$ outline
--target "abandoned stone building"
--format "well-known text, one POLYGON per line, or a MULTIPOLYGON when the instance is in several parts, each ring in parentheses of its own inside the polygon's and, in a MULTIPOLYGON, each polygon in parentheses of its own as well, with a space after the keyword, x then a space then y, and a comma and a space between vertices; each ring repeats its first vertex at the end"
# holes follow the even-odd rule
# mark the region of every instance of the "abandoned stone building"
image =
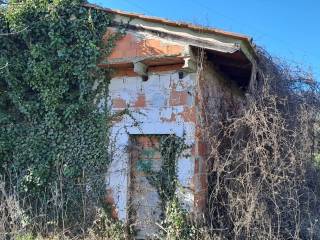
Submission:
MULTIPOLYGON (((144 162, 148 163, 154 171, 159 170, 163 164, 157 142, 160 136, 173 135, 183 138, 189 147, 184 152, 176 161, 177 188, 176 193, 185 208, 192 213, 201 215, 205 210, 207 198, 207 173, 206 168, 207 160, 206 156, 207 150, 206 142, 203 137, 203 119, 208 111, 213 112, 218 116, 221 108, 226 108, 231 105, 235 108, 241 108, 247 92, 255 83, 255 50, 250 38, 245 36, 216 29, 201 27, 189 24, 170 21, 163 19, 108 9, 103 9, 109 13, 114 14, 113 27, 107 30, 105 37, 107 38, 114 33, 119 25, 125 23, 127 27, 125 35, 118 40, 108 60, 100 65, 112 69, 112 77, 109 88, 110 103, 112 112, 116 113, 128 108, 131 115, 124 115, 115 120, 111 130, 113 159, 107 175, 107 201, 113 205, 113 216, 124 221, 134 218, 133 223, 138 230, 136 239, 142 239, 156 231, 157 227, 155 223, 160 220, 161 211, 159 195, 154 187, 148 181, 145 173, 138 166, 144 162), (145 150, 137 154, 132 154, 132 144, 145 150), (135 211, 129 211, 130 207, 135 211)), ((88 7, 98 7, 92 5, 88 7)))

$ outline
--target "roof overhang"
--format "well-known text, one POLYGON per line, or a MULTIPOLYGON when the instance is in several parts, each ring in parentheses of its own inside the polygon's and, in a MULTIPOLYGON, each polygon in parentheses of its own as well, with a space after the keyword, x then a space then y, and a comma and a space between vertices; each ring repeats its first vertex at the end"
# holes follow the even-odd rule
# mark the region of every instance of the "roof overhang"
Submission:
MULTIPOLYGON (((190 49, 195 48, 205 49, 208 59, 218 65, 221 71, 227 73, 228 77, 238 79, 241 85, 247 84, 254 76, 254 69, 256 65, 256 55, 255 48, 252 42, 252 38, 239 34, 225 31, 213 28, 208 28, 187 23, 171 21, 161 18, 147 16, 143 15, 105 8, 92 4, 86 3, 85 7, 98 9, 114 15, 113 24, 116 27, 125 24, 129 30, 138 31, 143 31, 151 33, 155 36, 167 38, 183 42, 188 45, 190 49)), ((99 65, 115 68, 123 68, 127 67, 134 68, 137 62, 141 63, 148 67, 159 66, 174 64, 180 64, 190 67, 189 63, 191 56, 190 51, 189 53, 177 55, 171 55, 163 54, 131 58, 125 58, 113 59, 104 63, 103 62, 99 65)))
POLYGON ((98 9, 116 15, 126 18, 134 19, 138 19, 149 22, 166 25, 169 26, 181 28, 186 28, 194 31, 212 34, 218 34, 222 36, 230 37, 235 38, 239 40, 247 41, 250 43, 252 42, 252 38, 245 35, 240 34, 226 31, 220 29, 212 28, 205 27, 197 25, 184 22, 171 21, 166 19, 162 18, 147 16, 140 14, 127 12, 108 8, 105 8, 94 4, 86 3, 82 5, 89 8, 91 8, 98 9))
POLYGON ((192 24, 183 22, 172 21, 162 18, 147 16, 141 14, 133 13, 107 8, 102 7, 94 4, 87 3, 82 5, 89 8, 98 9, 114 15, 115 16, 114 21, 118 23, 128 23, 129 26, 134 27, 132 26, 143 28, 147 30, 157 30, 163 32, 170 32, 170 30, 174 32, 179 32, 182 34, 188 34, 188 33, 192 36, 198 36, 204 39, 217 39, 228 43, 232 42, 236 42, 242 46, 247 51, 246 55, 255 55, 255 47, 251 37, 244 35, 215 28, 210 28, 192 24))

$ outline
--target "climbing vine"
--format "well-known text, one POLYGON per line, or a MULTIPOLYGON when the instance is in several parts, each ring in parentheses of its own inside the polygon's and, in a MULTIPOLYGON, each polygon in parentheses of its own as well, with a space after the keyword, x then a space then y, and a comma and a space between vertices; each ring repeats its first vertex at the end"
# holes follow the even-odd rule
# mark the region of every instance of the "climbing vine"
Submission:
POLYGON ((160 152, 162 161, 161 169, 159 171, 153 170, 151 162, 145 162, 140 165, 141 170, 145 172, 148 180, 151 185, 155 187, 159 195, 161 202, 161 206, 164 213, 168 202, 174 199, 176 191, 177 185, 177 173, 176 166, 177 160, 182 154, 185 150, 189 148, 185 141, 184 137, 179 137, 175 135, 165 135, 160 137, 159 138, 160 143, 159 145, 159 149, 155 149, 160 152))
MULTIPOLYGON (((190 147, 185 141, 185 136, 179 137, 175 135, 164 135, 159 138, 159 145, 153 144, 154 150, 146 149, 143 150, 143 155, 147 158, 153 158, 155 154, 155 151, 160 153, 162 162, 160 170, 156 171, 152 165, 152 161, 141 161, 138 166, 139 170, 144 172, 149 183, 155 188, 159 195, 162 212, 162 221, 158 223, 161 227, 158 234, 156 234, 155 239, 171 239, 169 240, 178 239, 202 239, 200 232, 192 222, 189 214, 184 208, 176 195, 176 191, 178 187, 177 170, 177 161, 190 147)), ((150 142, 152 142, 152 137, 150 137, 150 142)))
MULTIPOLYGON (((110 160, 106 150, 108 142, 108 110, 105 101, 107 95, 108 71, 97 67, 98 61, 108 55, 118 34, 102 43, 102 37, 112 20, 112 16, 100 10, 83 7, 83 0, 25 0, 21 1, 11 0, 0 10, 0 181, 4 183, 5 191, 10 194, 16 194, 27 219, 37 219, 27 223, 27 227, 33 231, 49 232, 56 228, 73 232, 84 231, 93 220, 96 206, 102 200, 104 188, 104 175, 110 160)), ((10 233, 13 224, 12 219, 7 213, 1 212, 1 217, 10 223, 4 229, 10 233)))

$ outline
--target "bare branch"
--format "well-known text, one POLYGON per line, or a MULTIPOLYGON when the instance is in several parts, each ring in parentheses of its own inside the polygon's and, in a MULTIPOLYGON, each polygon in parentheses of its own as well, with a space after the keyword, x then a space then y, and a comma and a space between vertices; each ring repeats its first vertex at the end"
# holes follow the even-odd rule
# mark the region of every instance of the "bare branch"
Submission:
MULTIPOLYGON (((318 236, 320 226, 317 220, 319 213, 319 199, 310 187, 310 179, 319 179, 312 167, 314 158, 316 129, 315 124, 319 109, 319 96, 316 83, 310 79, 310 74, 299 68, 294 69, 282 62, 274 59, 263 50, 258 49, 259 63, 258 71, 259 85, 246 101, 242 108, 237 104, 238 100, 222 94, 219 102, 215 98, 210 100, 210 90, 212 86, 209 81, 203 81, 198 87, 204 97, 203 105, 204 113, 203 120, 204 124, 203 129, 208 148, 208 162, 209 206, 208 221, 210 229, 223 229, 213 231, 227 239, 301 239, 313 239, 318 236)), ((319 183, 314 183, 313 187, 317 190, 319 183)), ((200 73, 199 81, 203 80, 200 73)))

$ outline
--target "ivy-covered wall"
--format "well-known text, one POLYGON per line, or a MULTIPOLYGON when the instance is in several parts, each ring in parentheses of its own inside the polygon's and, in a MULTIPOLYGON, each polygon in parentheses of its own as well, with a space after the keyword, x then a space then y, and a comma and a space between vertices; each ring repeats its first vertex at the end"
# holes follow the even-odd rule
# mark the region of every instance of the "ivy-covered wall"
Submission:
POLYGON ((66 228, 70 227, 71 231, 84 230, 93 218, 92 208, 103 202, 105 187, 105 176, 110 160, 106 150, 108 145, 108 110, 101 99, 106 99, 109 80, 107 71, 96 66, 100 58, 107 56, 112 48, 114 38, 110 38, 104 45, 101 40, 112 19, 111 15, 101 11, 83 7, 83 0, 27 0, 19 1, 11 0, 0 8, 0 181, 4 183, 7 192, 17 194, 24 207, 27 223, 35 229, 66 228), (36 217, 37 221, 29 222, 36 217))

